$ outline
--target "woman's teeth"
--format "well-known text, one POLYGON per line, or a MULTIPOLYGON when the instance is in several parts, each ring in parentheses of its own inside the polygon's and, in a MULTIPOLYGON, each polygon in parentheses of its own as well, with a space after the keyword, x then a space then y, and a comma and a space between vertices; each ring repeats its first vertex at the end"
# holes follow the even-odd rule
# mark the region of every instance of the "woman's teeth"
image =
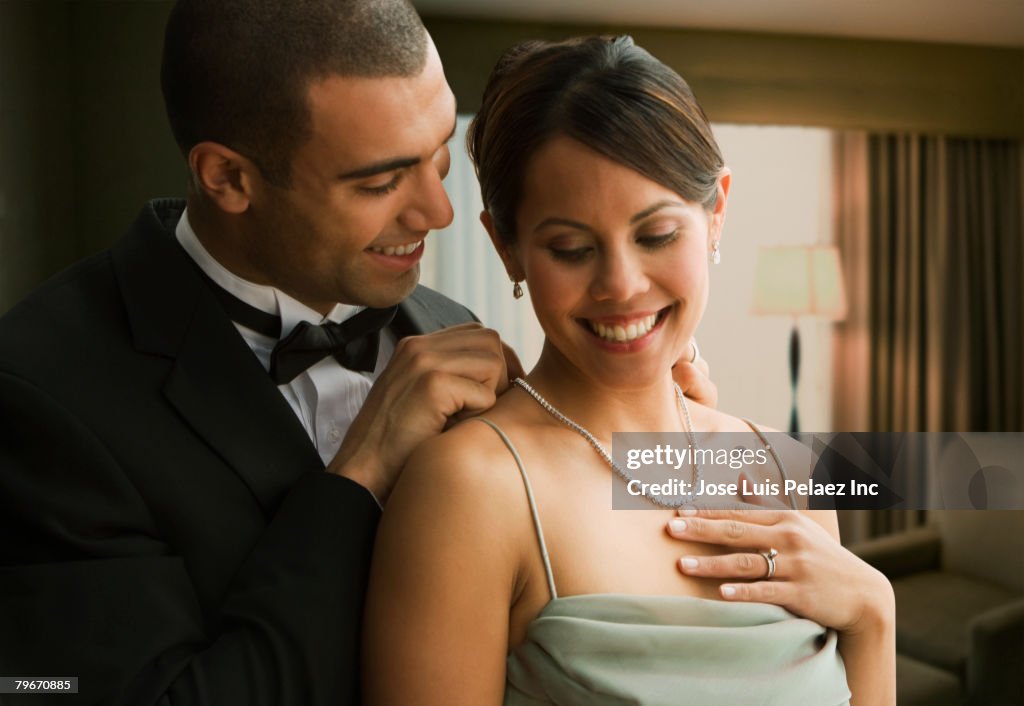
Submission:
POLYGON ((653 314, 628 325, 607 325, 597 322, 588 321, 591 330, 600 337, 611 342, 628 342, 642 337, 651 331, 657 322, 657 314, 653 314))
POLYGON ((370 247, 369 250, 373 252, 390 256, 393 255, 405 255, 410 254, 422 246, 423 240, 422 240, 407 244, 398 246, 387 246, 382 248, 378 247, 370 247))

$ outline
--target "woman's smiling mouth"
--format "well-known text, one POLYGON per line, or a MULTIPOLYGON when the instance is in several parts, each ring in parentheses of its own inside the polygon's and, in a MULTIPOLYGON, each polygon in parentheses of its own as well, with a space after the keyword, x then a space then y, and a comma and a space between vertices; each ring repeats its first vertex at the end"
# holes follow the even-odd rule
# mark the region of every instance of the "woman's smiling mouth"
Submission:
POLYGON ((604 317, 600 319, 582 319, 578 320, 590 333, 605 342, 613 344, 625 344, 634 343, 650 335, 660 327, 671 307, 671 306, 651 314, 639 316, 604 317))

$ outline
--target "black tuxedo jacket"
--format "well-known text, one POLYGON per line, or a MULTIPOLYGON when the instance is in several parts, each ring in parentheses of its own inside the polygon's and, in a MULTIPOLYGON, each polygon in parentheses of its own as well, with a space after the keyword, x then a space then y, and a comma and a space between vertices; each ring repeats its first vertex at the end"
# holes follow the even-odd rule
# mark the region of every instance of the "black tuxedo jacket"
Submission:
MULTIPOLYGON (((23 703, 186 704, 342 704, 357 701, 359 624, 379 507, 366 489, 327 472, 294 413, 218 304, 172 233, 185 203, 167 200, 148 203, 126 236, 110 250, 81 263, 43 286, 0 320, 0 677, 80 677, 79 696, 26 696, 23 703)), ((401 307, 394 324, 399 335, 419 333, 475 319, 467 309, 421 286, 401 307)), ((19 703, 22 697, 0 696, 0 704, 19 703)))

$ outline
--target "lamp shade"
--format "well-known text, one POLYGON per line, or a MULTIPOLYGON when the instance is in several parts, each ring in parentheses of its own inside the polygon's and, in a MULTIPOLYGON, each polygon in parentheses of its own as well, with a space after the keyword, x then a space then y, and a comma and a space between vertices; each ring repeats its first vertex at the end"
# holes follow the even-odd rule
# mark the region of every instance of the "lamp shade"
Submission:
POLYGON ((791 246, 762 247, 759 252, 755 275, 753 313, 759 315, 806 315, 819 316, 832 320, 840 320, 846 316, 846 299, 838 251, 834 246, 808 245, 791 246))

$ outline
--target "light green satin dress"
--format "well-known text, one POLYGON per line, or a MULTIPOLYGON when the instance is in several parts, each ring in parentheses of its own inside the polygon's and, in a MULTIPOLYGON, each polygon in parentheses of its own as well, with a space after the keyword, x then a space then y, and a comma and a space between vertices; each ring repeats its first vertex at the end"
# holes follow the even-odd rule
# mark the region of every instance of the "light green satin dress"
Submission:
POLYGON ((835 632, 769 604, 718 601, 686 596, 658 596, 595 594, 558 597, 530 482, 518 453, 504 432, 487 419, 477 418, 495 429, 514 457, 522 474, 552 598, 528 627, 526 639, 507 656, 505 704, 509 706, 556 704, 563 706, 848 706, 850 695, 835 632))

